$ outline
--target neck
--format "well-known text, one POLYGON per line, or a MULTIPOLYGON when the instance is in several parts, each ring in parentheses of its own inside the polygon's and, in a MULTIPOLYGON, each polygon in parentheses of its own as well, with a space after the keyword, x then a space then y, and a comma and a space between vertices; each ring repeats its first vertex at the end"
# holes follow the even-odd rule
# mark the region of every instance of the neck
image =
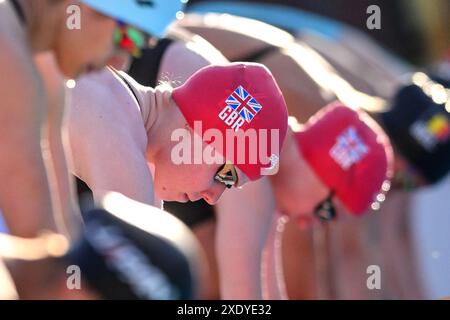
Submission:
POLYGON ((54 31, 58 28, 57 23, 60 19, 57 5, 49 5, 47 0, 35 0, 31 1, 27 0, 16 0, 17 4, 21 7, 26 21, 26 30, 29 40, 31 48, 34 53, 39 52, 46 51, 52 48, 54 37, 54 31))
POLYGON ((150 109, 149 115, 146 126, 148 143, 147 152, 147 157, 148 161, 154 163, 156 156, 165 145, 167 145, 168 137, 170 138, 172 131, 173 130, 178 127, 183 127, 184 123, 184 119, 171 97, 171 91, 163 86, 161 87, 156 87, 155 90, 150 90, 148 94, 149 97, 150 109), (181 123, 180 117, 183 121, 183 123, 181 123))

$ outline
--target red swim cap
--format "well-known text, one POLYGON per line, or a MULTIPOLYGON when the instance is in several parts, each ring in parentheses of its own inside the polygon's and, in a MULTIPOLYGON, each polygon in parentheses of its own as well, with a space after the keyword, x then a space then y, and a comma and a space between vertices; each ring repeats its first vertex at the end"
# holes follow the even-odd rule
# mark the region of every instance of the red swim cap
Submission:
POLYGON ((302 155, 313 169, 319 178, 332 190, 347 209, 354 215, 359 215, 365 212, 372 203, 384 201, 384 194, 389 188, 389 180, 392 176, 393 160, 393 152, 389 139, 380 127, 364 112, 360 110, 354 110, 336 102, 324 108, 309 120, 303 131, 296 133, 297 142, 302 155))
MULTIPOLYGON (((238 167, 252 180, 256 180, 263 175, 270 174, 269 169, 278 164, 279 154, 287 131, 287 107, 280 89, 271 73, 265 66, 255 63, 244 63, 240 62, 228 64, 224 66, 208 66, 198 71, 186 81, 184 85, 173 90, 172 97, 184 116, 190 127, 203 137, 204 132, 198 132, 195 122, 201 122, 202 131, 214 129, 222 134, 223 140, 218 142, 215 138, 214 148, 228 160, 238 167), (229 143, 228 136, 236 139, 234 144, 229 143)), ((213 143, 208 139, 202 139, 208 143, 213 143)))

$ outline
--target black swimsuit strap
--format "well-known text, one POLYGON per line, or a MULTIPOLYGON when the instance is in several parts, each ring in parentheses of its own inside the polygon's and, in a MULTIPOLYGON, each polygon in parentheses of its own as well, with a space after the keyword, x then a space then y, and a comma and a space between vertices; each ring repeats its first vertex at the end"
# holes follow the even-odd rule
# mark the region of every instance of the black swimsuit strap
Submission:
POLYGON ((12 4, 13 8, 21 22, 23 23, 21 24, 26 24, 26 20, 24 12, 21 6, 18 2, 17 0, 10 0, 11 4, 12 4))
POLYGON ((138 97, 132 86, 126 79, 126 78, 119 73, 118 70, 114 69, 115 68, 110 68, 126 85, 128 87, 135 98, 137 103, 139 106, 139 108, 141 108, 138 97))

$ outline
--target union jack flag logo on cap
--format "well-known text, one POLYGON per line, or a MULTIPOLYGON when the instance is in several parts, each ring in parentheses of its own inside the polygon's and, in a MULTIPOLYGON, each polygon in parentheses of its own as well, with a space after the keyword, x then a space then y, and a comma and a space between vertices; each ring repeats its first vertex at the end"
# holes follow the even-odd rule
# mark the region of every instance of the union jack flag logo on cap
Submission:
POLYGON ((369 149, 367 145, 363 141, 358 134, 355 128, 353 126, 348 128, 337 138, 337 142, 330 151, 331 156, 344 170, 348 170, 351 166, 359 162, 369 153, 369 149))
POLYGON ((252 121, 258 112, 262 109, 262 105, 257 102, 241 85, 227 98, 226 103, 238 113, 240 117, 248 123, 252 121))

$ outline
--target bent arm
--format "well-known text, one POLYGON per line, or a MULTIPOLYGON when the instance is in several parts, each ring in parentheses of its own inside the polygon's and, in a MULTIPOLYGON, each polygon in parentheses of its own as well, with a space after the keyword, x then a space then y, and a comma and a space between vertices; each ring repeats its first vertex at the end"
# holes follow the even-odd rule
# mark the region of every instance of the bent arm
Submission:
POLYGON ((262 180, 250 183, 241 189, 231 189, 226 191, 217 205, 217 217, 218 217, 216 250, 218 257, 222 299, 263 299, 263 287, 261 280, 262 255, 267 239, 275 210, 275 204, 269 182, 266 178, 262 180))
POLYGON ((53 212, 49 182, 46 169, 44 156, 41 148, 43 125, 43 119, 45 112, 45 97, 38 75, 31 62, 26 59, 22 54, 18 54, 7 48, 3 48, 0 58, 0 64, 3 75, 7 75, 0 80, 0 94, 2 98, 0 116, 0 206, 9 229, 12 234, 23 237, 36 237, 43 229, 57 230, 52 217, 53 212))
MULTIPOLYGON (((145 131, 143 122, 139 115, 141 122, 131 123, 129 118, 122 113, 123 107, 118 101, 113 90, 109 90, 108 86, 98 81, 83 79, 77 83, 77 87, 72 91, 71 106, 68 115, 69 136, 73 160, 73 166, 72 171, 90 187, 94 194, 94 198, 98 199, 104 191, 115 191, 121 193, 134 200, 153 205, 154 201, 152 176, 148 165, 145 159, 145 146, 141 146, 136 139, 135 129, 140 128, 145 137, 145 131)), ((122 91, 116 90, 117 95, 122 91)), ((123 94, 128 94, 125 89, 123 94)))
POLYGON ((175 87, 182 85, 185 81, 197 71, 206 66, 213 64, 224 64, 229 61, 214 47, 199 36, 194 36, 188 41, 176 41, 169 46, 164 54, 159 71, 158 79, 164 81, 171 80, 171 85, 175 87))
POLYGON ((36 56, 35 61, 40 73, 43 78, 48 96, 48 110, 46 120, 46 126, 45 135, 48 141, 48 147, 50 152, 49 161, 51 163, 50 174, 52 174, 55 180, 54 196, 56 212, 55 220, 59 228, 65 231, 72 238, 76 237, 82 222, 76 198, 73 179, 69 172, 67 161, 68 144, 67 129, 64 124, 65 108, 66 99, 64 85, 64 79, 58 70, 52 54, 50 53, 44 53, 36 56))

